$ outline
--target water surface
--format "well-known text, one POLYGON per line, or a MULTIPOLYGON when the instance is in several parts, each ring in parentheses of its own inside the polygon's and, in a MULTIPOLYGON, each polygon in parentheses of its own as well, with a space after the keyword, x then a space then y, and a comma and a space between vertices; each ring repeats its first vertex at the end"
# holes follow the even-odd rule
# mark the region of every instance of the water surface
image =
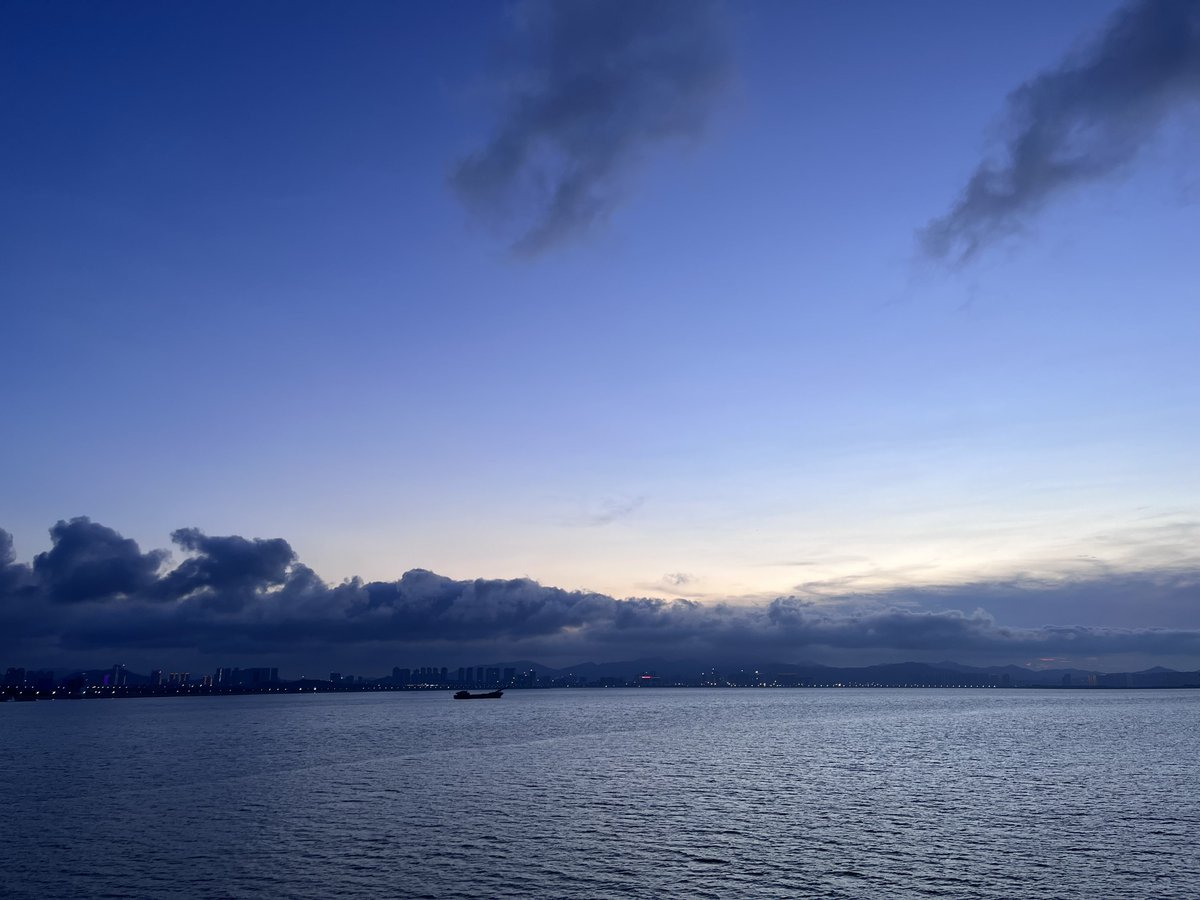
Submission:
POLYGON ((514 690, 496 702, 454 703, 447 693, 337 694, 44 702, 0 705, 0 782, 8 839, 0 844, 3 896, 164 898, 569 897, 1173 897, 1200 896, 1200 770, 1195 749, 1200 691, 768 690, 514 690))

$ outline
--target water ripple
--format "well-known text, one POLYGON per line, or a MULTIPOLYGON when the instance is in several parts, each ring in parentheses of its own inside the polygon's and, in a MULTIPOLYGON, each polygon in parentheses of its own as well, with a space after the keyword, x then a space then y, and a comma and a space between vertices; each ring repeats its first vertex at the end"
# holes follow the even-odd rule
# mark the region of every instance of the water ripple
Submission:
POLYGON ((1200 768, 1193 749, 1200 695, 1194 692, 874 691, 640 691, 511 692, 500 704, 456 704, 439 694, 284 696, 9 705, 0 710, 0 784, 10 839, 0 844, 5 897, 215 898, 760 897, 1146 898, 1200 896, 1200 862, 1193 843, 1200 823, 1200 768))

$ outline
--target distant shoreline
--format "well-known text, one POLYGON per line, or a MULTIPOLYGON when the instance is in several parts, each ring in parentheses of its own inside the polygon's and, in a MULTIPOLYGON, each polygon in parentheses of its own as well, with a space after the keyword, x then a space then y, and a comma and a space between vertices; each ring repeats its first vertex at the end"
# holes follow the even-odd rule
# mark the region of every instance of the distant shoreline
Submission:
MULTIPOLYGON (((445 686, 373 685, 350 686, 300 682, 252 688, 169 687, 96 687, 77 692, 59 689, 49 691, 13 688, 0 688, 0 703, 58 700, 85 700, 220 697, 259 695, 359 694, 384 692, 439 693, 454 690, 445 686)), ((620 685, 584 685, 504 689, 515 692, 536 691, 583 690, 594 691, 619 690, 651 691, 669 689, 712 690, 909 690, 966 690, 1107 692, 1118 691, 1198 690, 1200 685, 1052 685, 1030 684, 1022 685, 968 684, 956 685, 914 684, 902 685, 842 683, 837 684, 785 685, 722 685, 660 684, 652 686, 620 685)))

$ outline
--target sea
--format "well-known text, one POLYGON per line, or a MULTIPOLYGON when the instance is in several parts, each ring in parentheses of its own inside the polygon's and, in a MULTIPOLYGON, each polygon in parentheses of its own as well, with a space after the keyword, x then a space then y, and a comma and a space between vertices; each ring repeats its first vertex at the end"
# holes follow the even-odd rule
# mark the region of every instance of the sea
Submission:
POLYGON ((1200 691, 893 689, 661 689, 510 690, 498 701, 454 702, 447 691, 36 702, 0 704, 0 896, 7 898, 798 898, 1200 898, 1200 691))

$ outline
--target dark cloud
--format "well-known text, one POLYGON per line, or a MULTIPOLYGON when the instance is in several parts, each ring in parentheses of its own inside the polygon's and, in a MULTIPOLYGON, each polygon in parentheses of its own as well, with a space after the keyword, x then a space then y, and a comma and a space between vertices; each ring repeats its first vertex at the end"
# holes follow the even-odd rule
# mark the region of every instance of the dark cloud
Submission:
POLYGON ((927 611, 892 607, 860 612, 834 613, 807 604, 799 605, 782 598, 768 605, 768 617, 781 633, 802 644, 855 649, 881 648, 942 652, 946 650, 969 654, 982 651, 989 656, 1000 650, 1015 654, 1055 654, 1081 656, 1097 656, 1116 653, 1175 654, 1200 654, 1200 629, 1130 628, 1110 628, 1078 625, 1014 628, 998 625, 990 614, 978 609, 968 614, 958 610, 927 611))
POLYGON ((50 529, 52 549, 35 557, 33 567, 34 573, 45 589, 47 597, 54 602, 71 603, 110 599, 139 594, 155 583, 157 572, 168 556, 163 550, 142 554, 134 541, 122 537, 114 530, 90 521, 86 516, 60 522, 50 529))
POLYGON ((163 552, 141 553, 136 543, 84 518, 52 528, 54 547, 29 566, 13 562, 10 536, 0 530, 0 650, 25 656, 100 653, 190 653, 211 658, 285 658, 297 661, 368 653, 393 660, 401 652, 462 656, 480 653, 614 659, 650 654, 702 658, 835 658, 871 662, 888 655, 952 657, 964 661, 1012 661, 1029 655, 1081 658, 1136 654, 1148 660, 1200 656, 1200 627, 1135 628, 1100 625, 1004 626, 979 608, 950 608, 972 595, 983 602, 1027 593, 1031 605, 1051 609, 1057 595, 1120 590, 1129 606, 1151 585, 1174 596, 1179 609, 1197 610, 1200 578, 1195 572, 1139 580, 1128 576, 1113 589, 1104 582, 984 584, 845 598, 834 604, 787 597, 756 605, 639 598, 621 600, 600 594, 547 587, 528 579, 455 580, 417 569, 392 582, 347 581, 331 587, 298 561, 287 541, 208 536, 195 529, 179 529, 172 538, 188 556, 174 569, 159 575, 163 552))
POLYGON ((976 168, 956 205, 944 216, 929 223, 919 236, 926 252, 935 257, 967 260, 982 247, 1016 230, 1059 191, 1116 174, 1151 139, 1168 114, 1200 98, 1200 4, 1192 0, 1140 0, 1119 10, 1096 41, 1052 70, 1039 75, 1010 93, 1004 125, 1007 133, 1002 161, 985 161, 976 168))
POLYGON ((518 71, 511 76, 502 117, 491 139, 482 149, 457 162, 449 178, 454 189, 472 212, 517 236, 514 250, 533 254, 584 231, 607 216, 619 200, 631 171, 650 149, 667 140, 698 137, 729 75, 730 65, 717 5, 709 0, 548 0, 519 6, 518 71))
POLYGON ((295 560, 295 555, 289 544, 282 539, 264 540, 260 539, 248 540, 239 536, 208 537, 195 528, 184 528, 171 533, 172 540, 184 550, 194 553, 160 581, 156 591, 167 599, 198 598, 207 605, 230 609, 240 608, 264 588, 282 585, 288 580, 288 568, 295 560))
POLYGON ((19 590, 27 586, 29 581, 29 571, 27 567, 16 564, 16 555, 11 534, 0 527, 0 597, 11 596, 19 590))

